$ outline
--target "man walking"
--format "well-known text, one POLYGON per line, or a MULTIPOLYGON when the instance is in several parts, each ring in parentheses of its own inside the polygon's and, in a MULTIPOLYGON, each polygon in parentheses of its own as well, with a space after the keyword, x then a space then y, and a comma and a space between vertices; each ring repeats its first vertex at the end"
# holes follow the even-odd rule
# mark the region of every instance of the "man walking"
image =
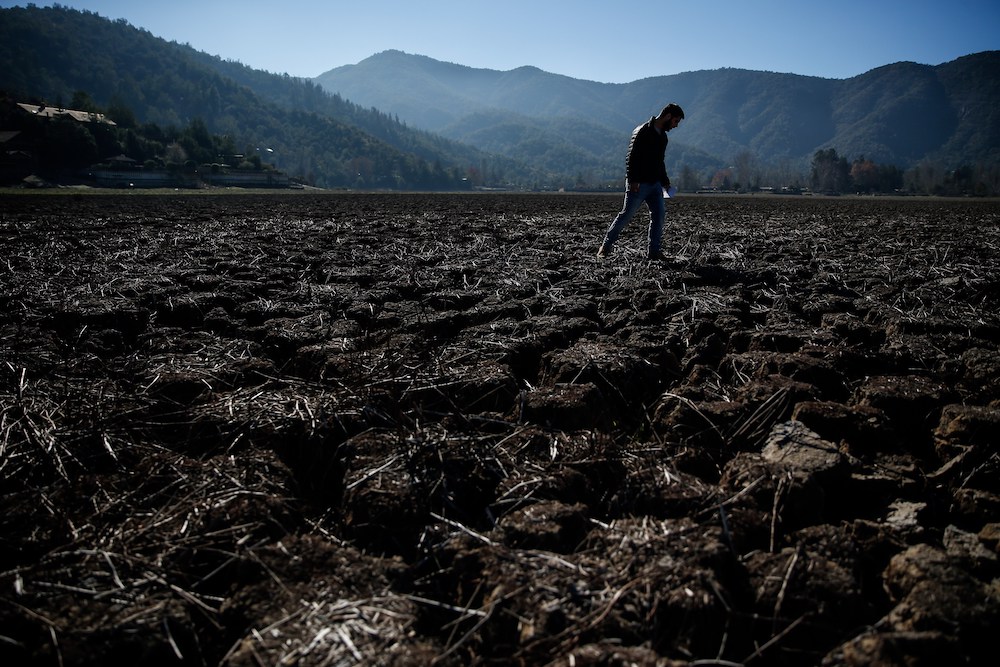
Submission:
POLYGON ((684 117, 684 111, 676 104, 671 103, 664 107, 658 115, 636 128, 632 133, 626 159, 626 189, 623 207, 609 226, 597 254, 598 258, 606 257, 626 225, 630 222, 644 202, 650 210, 650 223, 648 233, 648 258, 654 260, 663 258, 661 246, 665 212, 664 190, 671 187, 664 161, 668 132, 676 127, 684 117))

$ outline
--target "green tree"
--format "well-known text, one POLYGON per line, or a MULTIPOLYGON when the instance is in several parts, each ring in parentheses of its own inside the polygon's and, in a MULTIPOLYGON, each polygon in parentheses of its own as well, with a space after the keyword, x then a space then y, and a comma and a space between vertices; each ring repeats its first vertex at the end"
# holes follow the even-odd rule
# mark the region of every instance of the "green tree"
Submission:
POLYGON ((734 176, 736 184, 740 187, 746 190, 757 190, 760 186, 760 171, 757 162, 756 156, 750 151, 741 151, 734 156, 733 161, 734 176))
POLYGON ((98 107, 89 94, 85 91, 74 91, 74 93, 70 103, 70 109, 85 111, 93 113, 99 113, 100 111, 98 107))
POLYGON ((138 123, 132 110, 128 107, 116 96, 108 107, 105 115, 111 120, 116 123, 119 128, 126 129, 136 128, 138 123))
POLYGON ((194 118, 178 139, 178 143, 183 146, 189 158, 199 163, 208 163, 213 162, 218 154, 213 138, 204 121, 199 118, 194 118))
POLYGON ((681 190, 690 192, 697 191, 701 186, 699 174, 690 166, 686 164, 682 166, 678 186, 681 190))
POLYGON ((814 154, 812 162, 811 181, 813 190, 820 192, 835 192, 839 193, 847 191, 850 185, 850 166, 845 157, 838 156, 836 149, 830 148, 823 150, 819 150, 814 154))

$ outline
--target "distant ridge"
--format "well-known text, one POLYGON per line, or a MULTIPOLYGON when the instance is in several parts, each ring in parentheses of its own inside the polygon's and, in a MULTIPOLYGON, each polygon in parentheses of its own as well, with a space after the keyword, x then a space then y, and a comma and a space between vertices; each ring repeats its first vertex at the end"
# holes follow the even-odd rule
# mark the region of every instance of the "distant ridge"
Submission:
POLYGON ((355 64, 335 68, 313 79, 322 87, 361 104, 396 114, 409 124, 488 150, 499 150, 505 142, 494 129, 505 117, 512 132, 505 143, 516 146, 513 129, 549 127, 544 134, 554 133, 553 123, 580 123, 595 159, 615 151, 620 162, 622 136, 668 101, 680 103, 689 115, 672 140, 672 146, 684 146, 672 157, 678 160, 689 154, 723 165, 745 150, 763 162, 807 163, 816 150, 833 147, 843 156, 866 158, 907 169, 925 160, 951 167, 973 163, 998 163, 1000 151, 1000 50, 973 54, 936 66, 905 62, 890 64, 844 80, 737 69, 706 70, 643 79, 624 84, 598 83, 547 73, 531 66, 504 71, 471 68, 390 49, 355 64))

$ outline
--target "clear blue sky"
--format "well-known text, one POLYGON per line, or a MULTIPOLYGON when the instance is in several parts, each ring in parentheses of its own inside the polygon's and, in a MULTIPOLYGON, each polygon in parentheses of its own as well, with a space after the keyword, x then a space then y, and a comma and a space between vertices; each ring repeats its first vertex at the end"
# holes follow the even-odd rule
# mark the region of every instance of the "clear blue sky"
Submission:
MULTIPOLYGON (((509 70, 526 64, 576 78, 606 82, 627 82, 646 77, 724 67, 772 71, 833 78, 849 78, 885 64, 906 61, 936 65, 970 53, 1000 49, 1000 0, 846 0, 824 3, 778 0, 697 2, 693 0, 659 2, 520 0, 481 2, 477 0, 330 0, 61 0, 60 5, 95 12, 110 19, 122 19, 157 36, 260 69, 311 78, 335 67, 355 63, 389 48, 478 68, 509 70)), ((3 7, 28 3, 0 0, 3 7)), ((36 0, 38 7, 53 4, 36 0)))

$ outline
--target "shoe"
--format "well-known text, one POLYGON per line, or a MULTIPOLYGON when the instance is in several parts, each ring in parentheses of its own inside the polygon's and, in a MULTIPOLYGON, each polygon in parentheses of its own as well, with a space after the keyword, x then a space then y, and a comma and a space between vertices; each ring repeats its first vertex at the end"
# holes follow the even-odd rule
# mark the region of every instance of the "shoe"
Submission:
POLYGON ((654 251, 656 252, 650 252, 647 256, 648 261, 663 261, 667 259, 667 258, 662 251, 654 251))
POLYGON ((599 260, 607 257, 610 253, 610 248, 606 247, 607 246, 602 245, 599 249, 596 256, 599 260))

